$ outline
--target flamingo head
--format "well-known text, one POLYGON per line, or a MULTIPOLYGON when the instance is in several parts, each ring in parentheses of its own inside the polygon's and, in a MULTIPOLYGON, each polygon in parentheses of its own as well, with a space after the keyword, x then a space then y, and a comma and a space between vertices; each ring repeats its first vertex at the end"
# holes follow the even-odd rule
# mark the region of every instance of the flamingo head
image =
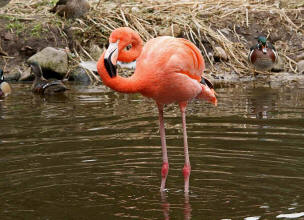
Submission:
POLYGON ((202 88, 202 92, 201 92, 198 97, 205 100, 206 101, 213 104, 215 106, 217 106, 217 101, 216 94, 213 88, 209 88, 208 86, 202 85, 201 84, 202 88))
POLYGON ((104 63, 107 71, 111 78, 115 77, 117 73, 116 69, 118 63, 134 63, 141 53, 143 47, 143 43, 138 33, 127 27, 122 27, 114 30, 111 34, 109 40, 109 46, 104 55, 104 63))

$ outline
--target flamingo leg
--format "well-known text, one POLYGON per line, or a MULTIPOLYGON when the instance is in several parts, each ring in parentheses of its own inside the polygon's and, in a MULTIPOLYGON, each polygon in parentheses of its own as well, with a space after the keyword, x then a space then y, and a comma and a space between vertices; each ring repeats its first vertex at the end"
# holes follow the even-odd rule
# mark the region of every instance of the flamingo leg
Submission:
POLYGON ((158 104, 159 116, 159 124, 161 141, 162 149, 162 158, 163 162, 161 172, 162 179, 161 180, 161 184, 160 191, 164 191, 168 172, 169 168, 169 164, 168 160, 166 143, 165 132, 164 122, 163 113, 163 106, 162 104, 158 104))
POLYGON ((184 180, 184 192, 188 193, 189 191, 189 181, 191 170, 189 155, 188 148, 187 134, 186 125, 186 110, 187 102, 181 102, 183 103, 179 103, 181 112, 182 114, 183 133, 184 141, 184 150, 185 162, 183 170, 184 180))

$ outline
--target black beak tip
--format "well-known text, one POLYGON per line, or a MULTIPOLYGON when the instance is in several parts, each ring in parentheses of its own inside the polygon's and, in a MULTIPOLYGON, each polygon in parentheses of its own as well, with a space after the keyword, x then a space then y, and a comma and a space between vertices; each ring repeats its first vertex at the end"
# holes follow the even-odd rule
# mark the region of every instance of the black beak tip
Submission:
POLYGON ((111 61, 109 60, 111 59, 104 59, 104 64, 108 73, 111 78, 116 77, 116 73, 117 69, 116 65, 113 65, 111 61))

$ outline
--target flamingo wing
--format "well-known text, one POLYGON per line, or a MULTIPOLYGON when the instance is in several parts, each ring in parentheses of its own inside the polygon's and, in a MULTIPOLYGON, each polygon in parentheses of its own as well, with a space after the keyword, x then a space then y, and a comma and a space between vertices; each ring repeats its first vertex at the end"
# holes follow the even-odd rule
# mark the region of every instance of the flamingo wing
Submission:
POLYGON ((143 86, 141 93, 156 100, 156 102, 167 104, 169 103, 186 101, 197 96, 202 90, 200 82, 201 80, 201 76, 205 67, 203 58, 199 50, 190 42, 184 39, 166 36, 152 39, 146 43, 141 54, 137 60, 136 70, 135 71, 134 76, 140 78, 143 86))
POLYGON ((155 38, 147 42, 143 49, 142 53, 138 59, 138 66, 142 63, 147 66, 147 63, 153 72, 161 71, 169 74, 178 73, 182 73, 187 75, 191 78, 195 78, 199 81, 205 66, 203 58, 200 52, 193 43, 185 39, 181 38, 177 38, 167 36, 155 38), (155 64, 152 67, 151 64, 155 64))

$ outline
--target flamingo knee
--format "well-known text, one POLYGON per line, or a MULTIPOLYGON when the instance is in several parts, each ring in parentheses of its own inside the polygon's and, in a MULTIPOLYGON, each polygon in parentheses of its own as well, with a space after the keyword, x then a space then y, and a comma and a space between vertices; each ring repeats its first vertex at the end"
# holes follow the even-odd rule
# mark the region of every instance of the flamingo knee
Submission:
POLYGON ((187 193, 189 192, 189 180, 190 178, 191 168, 190 164, 185 164, 183 169, 184 181, 184 192, 187 193))
POLYGON ((166 181, 169 168, 169 166, 168 162, 163 162, 162 168, 161 171, 162 178, 161 181, 161 185, 160 190, 161 192, 165 190, 166 181))
POLYGON ((167 163, 163 163, 161 171, 162 177, 167 177, 168 172, 169 168, 169 164, 167 163))
POLYGON ((183 170, 183 174, 185 179, 189 178, 191 171, 191 166, 190 165, 186 165, 185 163, 183 170))

